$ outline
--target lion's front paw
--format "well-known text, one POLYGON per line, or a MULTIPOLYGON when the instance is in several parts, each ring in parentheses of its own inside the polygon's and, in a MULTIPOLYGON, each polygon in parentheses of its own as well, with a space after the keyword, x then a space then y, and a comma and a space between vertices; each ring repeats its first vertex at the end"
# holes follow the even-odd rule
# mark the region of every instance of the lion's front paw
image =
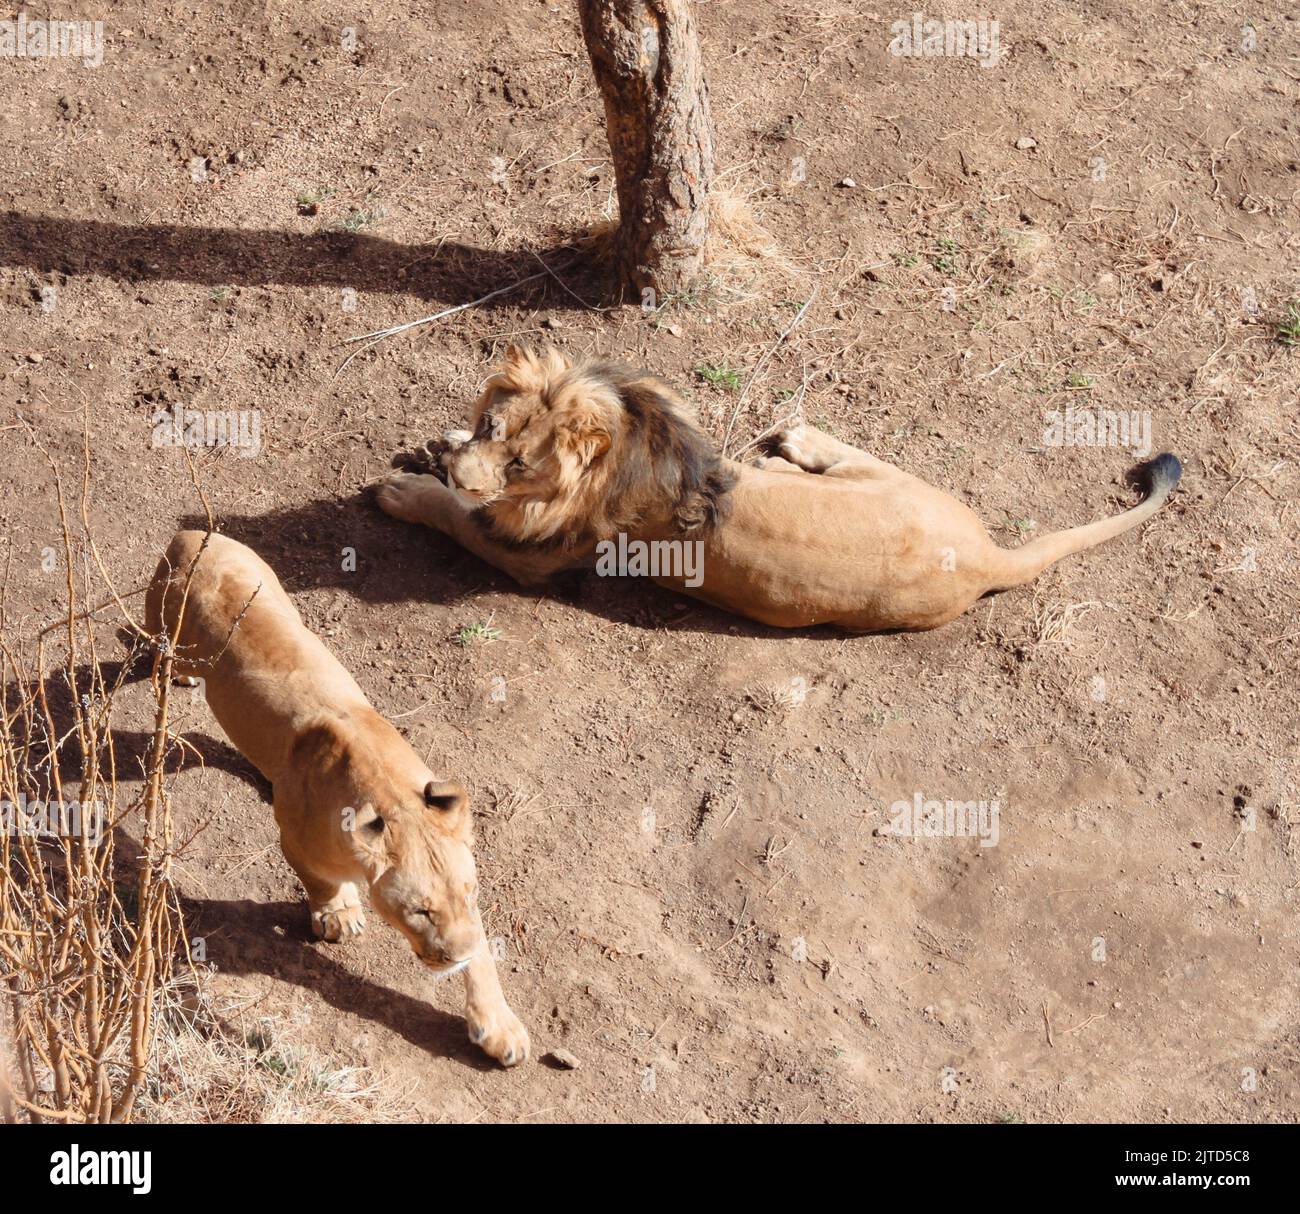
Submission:
POLYGON ((503 1002, 500 1006, 485 1014, 471 1011, 467 1013, 467 1020, 469 1039, 507 1068, 527 1060, 531 1048, 529 1035, 522 1023, 509 1007, 503 1002))
POLYGON ((444 432, 441 438, 432 438, 412 450, 398 452, 391 461, 391 466, 398 471, 436 476, 445 483, 447 464, 462 446, 473 439, 472 433, 465 430, 449 430, 444 432))
POLYGON ((447 489, 438 478, 427 474, 400 472, 385 477, 374 486, 374 495, 376 502, 385 513, 407 522, 418 523, 427 522, 429 494, 447 489))
POLYGON ((364 909, 359 906, 347 906, 336 909, 317 910, 312 912, 311 921, 313 935, 327 942, 337 942, 360 935, 365 925, 364 909))

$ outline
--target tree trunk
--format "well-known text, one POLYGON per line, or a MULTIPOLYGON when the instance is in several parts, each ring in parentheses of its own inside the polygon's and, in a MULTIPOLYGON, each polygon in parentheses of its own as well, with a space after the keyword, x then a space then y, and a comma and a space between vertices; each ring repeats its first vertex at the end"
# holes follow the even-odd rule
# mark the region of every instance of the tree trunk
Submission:
POLYGON ((708 227, 707 199, 714 168, 713 134, 707 92, 694 22, 686 0, 578 0, 584 37, 604 103, 619 204, 618 257, 623 282, 648 302, 659 303, 658 297, 686 289, 702 270, 708 227))

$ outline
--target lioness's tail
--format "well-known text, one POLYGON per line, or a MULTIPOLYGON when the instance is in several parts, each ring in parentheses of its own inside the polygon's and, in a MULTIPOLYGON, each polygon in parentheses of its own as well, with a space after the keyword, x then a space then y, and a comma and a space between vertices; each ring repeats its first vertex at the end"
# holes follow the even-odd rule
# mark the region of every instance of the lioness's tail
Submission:
POLYGON ((1183 467, 1176 456, 1166 452, 1134 468, 1129 478, 1146 484, 1147 495, 1140 504, 1121 514, 1093 523, 1042 536, 1014 550, 1000 550, 1000 558, 990 571, 990 590, 1002 590, 1023 584, 1037 576, 1045 568, 1063 557, 1097 545, 1142 523, 1158 510, 1179 482, 1183 467))

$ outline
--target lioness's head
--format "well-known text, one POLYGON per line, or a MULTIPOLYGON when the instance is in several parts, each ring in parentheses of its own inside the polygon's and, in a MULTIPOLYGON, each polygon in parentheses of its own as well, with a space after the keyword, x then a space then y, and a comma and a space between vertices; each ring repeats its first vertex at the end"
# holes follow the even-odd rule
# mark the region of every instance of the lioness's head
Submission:
POLYGON ((295 748, 296 765, 310 773, 305 783, 311 842, 339 847, 342 867, 358 867, 366 874, 373 906, 384 919, 404 935, 419 959, 435 971, 455 971, 487 944, 477 906, 478 884, 472 850, 472 826, 466 791, 460 783, 435 778, 408 743, 385 721, 376 714, 327 722, 307 732, 295 748), (318 820, 315 807, 332 803, 338 831, 332 838, 310 823, 318 820))
POLYGON ((429 779, 422 788, 396 790, 378 804, 362 805, 353 828, 361 847, 368 847, 383 869, 369 887, 373 904, 385 920, 402 932, 421 961, 435 970, 460 969, 486 943, 477 907, 478 883, 472 851, 467 794, 460 784, 429 779))
POLYGON ((489 378, 474 408, 472 440, 454 449, 443 461, 453 485, 481 499, 481 519, 496 536, 522 544, 574 544, 603 539, 638 523, 666 524, 680 534, 692 534, 716 522, 725 509, 726 497, 735 479, 678 397, 657 378, 608 363, 572 363, 554 348, 538 352, 509 346, 502 367, 489 378))

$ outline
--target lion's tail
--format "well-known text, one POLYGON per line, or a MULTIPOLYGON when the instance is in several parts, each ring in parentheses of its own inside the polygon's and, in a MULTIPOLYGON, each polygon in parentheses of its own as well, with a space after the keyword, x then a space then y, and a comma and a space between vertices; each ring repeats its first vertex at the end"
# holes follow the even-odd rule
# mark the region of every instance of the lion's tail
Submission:
POLYGON ((1146 521, 1162 506, 1180 480, 1183 465, 1176 456, 1166 452, 1134 468, 1129 478, 1146 485, 1146 496, 1140 504, 1119 515, 1092 523, 1043 536, 1013 550, 998 550, 998 557, 990 571, 990 590, 1004 590, 1029 582, 1057 560, 1106 541, 1146 521))

